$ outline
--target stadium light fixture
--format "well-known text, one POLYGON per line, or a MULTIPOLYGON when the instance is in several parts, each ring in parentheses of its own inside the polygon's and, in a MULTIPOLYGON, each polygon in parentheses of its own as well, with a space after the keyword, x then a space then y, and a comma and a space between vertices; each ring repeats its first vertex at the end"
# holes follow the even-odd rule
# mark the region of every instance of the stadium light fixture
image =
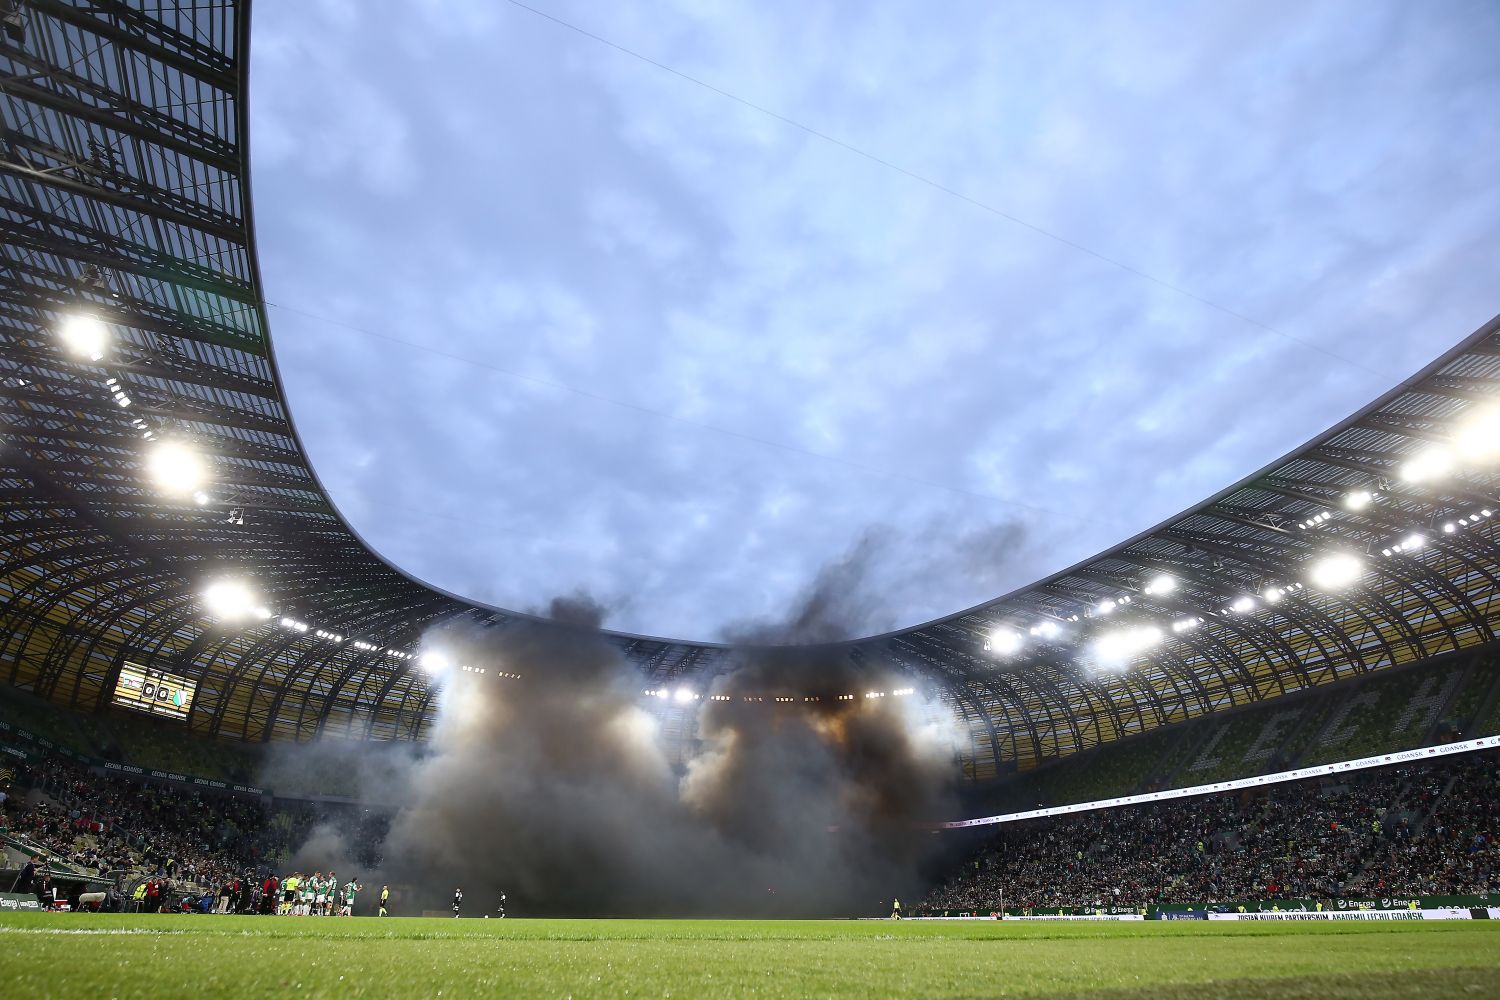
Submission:
POLYGON ((206 586, 200 595, 205 609, 209 615, 220 620, 233 621, 248 617, 253 613, 255 606, 255 599, 249 587, 242 581, 234 579, 225 579, 212 582, 206 586))
POLYGON ((1199 619, 1190 617, 1179 620, 1173 623, 1172 628, 1173 632, 1180 634, 1197 628, 1200 623, 1199 619))
POLYGON ((1358 511, 1368 506, 1374 498, 1370 491, 1361 489, 1348 493, 1344 499, 1344 506, 1350 511, 1358 511))
POLYGON ((110 341, 109 331, 104 323, 92 314, 81 313, 64 316, 58 328, 58 336, 69 352, 95 362, 102 360, 110 341))
POLYGON ((1402 551, 1411 551, 1418 550, 1425 547, 1427 540, 1425 536, 1419 532, 1414 532, 1406 537, 1401 544, 1402 551))
POLYGON ((1246 614, 1255 609, 1256 603, 1254 598, 1248 595, 1243 595, 1234 601, 1230 606, 1230 610, 1238 614, 1246 614))
POLYGON ((1479 409, 1470 414, 1459 424, 1452 438, 1453 448, 1463 460, 1471 462, 1484 462, 1500 456, 1500 406, 1491 405, 1479 409))
POLYGON ((202 459, 194 449, 179 441, 161 441, 153 447, 147 456, 147 467, 153 479, 165 491, 172 494, 185 494, 198 490, 206 478, 206 471, 202 459))
POLYGON ((1442 477, 1452 471, 1454 464, 1454 455, 1450 449, 1441 445, 1434 445, 1425 449, 1403 463, 1400 470, 1400 478, 1404 481, 1415 484, 1429 481, 1442 477))
POLYGON ((1150 581, 1144 588, 1144 592, 1149 595, 1161 595, 1170 593, 1176 589, 1177 583, 1175 578, 1166 574, 1161 574, 1150 581))
POLYGON ((685 687, 679 687, 676 691, 674 697, 675 701, 680 704, 685 704, 694 700, 697 698, 696 693, 689 688, 685 687))
POLYGON ((1454 522, 1446 522, 1442 527, 1442 531, 1447 534, 1452 534, 1456 532, 1457 528, 1454 522))
POLYGON ((1148 650, 1161 641, 1162 635, 1161 630, 1154 626, 1139 626, 1106 633, 1098 638, 1094 644, 1094 651, 1097 658, 1106 665, 1120 665, 1148 650))
POLYGON ((1270 586, 1262 594, 1263 599, 1270 603, 1275 603, 1279 602, 1285 592, 1279 587, 1275 586, 1270 586))
POLYGON ((434 674, 444 673, 453 667, 451 660, 443 654, 433 651, 422 654, 418 663, 428 672, 434 674))
POLYGON ((1357 556, 1350 553, 1335 553, 1324 557, 1313 564, 1309 572, 1309 581, 1320 590, 1337 590, 1356 582, 1364 571, 1363 561, 1357 556))
POLYGON ((666 699, 670 697, 670 691, 665 688, 660 688, 654 692, 657 697, 661 699, 666 699))
POLYGON ((1109 614, 1115 610, 1117 606, 1117 602, 1112 599, 1105 599, 1097 604, 1095 609, 1098 614, 1103 615, 1109 614))
POLYGON ((1050 620, 1045 620, 1029 630, 1031 634, 1047 639, 1056 638, 1061 632, 1061 628, 1054 622, 1050 620))
POLYGON ((1011 655, 1021 650, 1024 640, 1020 633, 1008 628, 998 627, 991 631, 986 646, 988 650, 1001 655, 1011 655))

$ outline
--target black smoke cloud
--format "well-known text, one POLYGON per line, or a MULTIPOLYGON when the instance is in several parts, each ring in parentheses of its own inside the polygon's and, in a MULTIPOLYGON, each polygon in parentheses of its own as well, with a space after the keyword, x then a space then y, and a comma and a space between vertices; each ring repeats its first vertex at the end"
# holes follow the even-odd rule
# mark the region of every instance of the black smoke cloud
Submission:
MULTIPOLYGON (((507 892, 509 912, 531 915, 799 915, 873 913, 894 894, 916 891, 934 837, 922 824, 952 814, 952 748, 942 725, 922 717, 928 705, 918 698, 839 699, 838 694, 890 689, 911 682, 879 664, 854 664, 846 647, 793 645, 837 634, 848 594, 856 592, 862 557, 861 549, 823 573, 785 626, 746 626, 704 693, 728 698, 698 703, 695 742, 677 765, 659 733, 660 715, 672 707, 642 694, 649 681, 595 630, 603 613, 580 594, 554 603, 554 622, 527 622, 489 630, 453 622, 430 633, 423 644, 486 673, 457 672, 446 678, 429 743, 404 766, 360 764, 378 787, 361 787, 362 798, 400 803, 384 841, 381 880, 397 886, 404 912, 440 907, 462 885, 475 913, 488 911, 507 892), (774 702, 778 693, 799 699, 789 704, 774 702)), ((294 860, 304 869, 349 865, 332 831, 322 827, 294 860)), ((338 754, 326 744, 296 753, 338 754)))

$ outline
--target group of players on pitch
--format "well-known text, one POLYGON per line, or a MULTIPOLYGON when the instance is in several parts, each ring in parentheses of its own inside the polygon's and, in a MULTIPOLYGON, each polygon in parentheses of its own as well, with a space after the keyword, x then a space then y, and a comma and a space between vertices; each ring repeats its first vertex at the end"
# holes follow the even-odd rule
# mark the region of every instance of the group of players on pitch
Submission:
MULTIPOLYGON (((279 915, 306 916, 353 916, 357 895, 363 888, 356 876, 340 886, 335 872, 331 870, 326 877, 319 871, 308 877, 297 871, 280 880, 274 874, 266 880, 263 899, 279 899, 275 913, 279 915)), ((387 917, 391 892, 388 885, 383 885, 380 892, 378 916, 387 917)), ((453 917, 459 917, 464 894, 459 887, 454 893, 452 905, 453 917)), ((501 893, 497 913, 500 918, 505 918, 505 894, 501 893)), ((271 911, 261 908, 263 914, 271 911)))
MULTIPOLYGON (((335 872, 331 870, 326 877, 319 871, 310 876, 304 876, 299 871, 287 876, 281 883, 281 901, 277 912, 281 915, 310 916, 352 916, 357 894, 364 888, 355 877, 340 885, 335 872)), ((380 895, 379 915, 385 917, 390 894, 388 886, 383 886, 380 895)))

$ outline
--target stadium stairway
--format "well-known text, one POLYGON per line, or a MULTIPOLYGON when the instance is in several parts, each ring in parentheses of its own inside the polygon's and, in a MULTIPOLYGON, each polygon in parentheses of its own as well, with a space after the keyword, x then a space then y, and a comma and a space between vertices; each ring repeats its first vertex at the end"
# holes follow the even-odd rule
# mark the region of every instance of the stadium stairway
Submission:
MULTIPOLYGON (((1398 794, 1395 806, 1382 813, 1381 821, 1387 830, 1393 829, 1403 817, 1408 817, 1411 838, 1416 838, 1422 835, 1435 812, 1459 779, 1457 775, 1448 776, 1443 785, 1424 809, 1416 808, 1415 793, 1419 791, 1424 776, 1417 774, 1406 781, 1398 794), (1408 799, 1412 803, 1407 806, 1408 799)), ((1378 873, 1371 871, 1371 866, 1380 864, 1381 860, 1376 851, 1366 851, 1360 871, 1347 888, 1356 891, 1363 890, 1370 876, 1378 873)))
POLYGON ((1185 726, 1181 735, 1164 753, 1161 764, 1162 771, 1161 788, 1179 787, 1185 771, 1201 754, 1209 742, 1214 739, 1221 721, 1215 719, 1211 725, 1208 719, 1198 723, 1185 726))
POLYGON ((1486 665, 1492 676, 1488 691, 1480 705, 1473 714, 1473 718, 1467 721, 1471 736, 1500 735, 1500 660, 1489 660, 1486 665), (1491 732, 1481 732, 1482 728, 1492 730, 1491 732))
POLYGON ((1432 724, 1424 734, 1424 741, 1428 746, 1445 741, 1444 732, 1456 722, 1460 728, 1465 720, 1452 718, 1453 709, 1461 700, 1473 680, 1479 659, 1472 657, 1466 660, 1461 669, 1457 683, 1452 687, 1435 716, 1432 724))

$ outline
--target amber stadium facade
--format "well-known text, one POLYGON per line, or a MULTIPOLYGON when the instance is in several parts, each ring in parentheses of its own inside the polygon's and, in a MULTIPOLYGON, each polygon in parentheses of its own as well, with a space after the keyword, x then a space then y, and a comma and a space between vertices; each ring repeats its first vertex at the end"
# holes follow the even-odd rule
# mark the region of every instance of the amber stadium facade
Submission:
MULTIPOLYGON (((201 738, 253 742, 320 738, 423 739, 434 709, 434 688, 420 661, 420 637, 436 623, 459 621, 501 631, 532 619, 443 592, 403 573, 365 545, 329 501, 297 437, 277 373, 256 259, 247 134, 249 3, 0 0, 0 238, 0 681, 81 713, 107 710, 125 679, 138 696, 150 668, 193 685, 175 723, 201 738), (232 625, 216 619, 207 588, 228 578, 254 589, 250 620, 232 625), (175 474, 190 486, 174 493, 160 485, 175 474)), ((1174 725, 1493 643, 1497 618, 1497 460, 1500 456, 1500 322, 1492 322, 1354 416, 1202 503, 1088 560, 988 603, 918 627, 808 652, 879 669, 965 720, 957 756, 978 781, 1174 725)), ((736 654, 730 647, 604 632, 601 637, 641 669, 643 691, 709 688, 736 654)))

